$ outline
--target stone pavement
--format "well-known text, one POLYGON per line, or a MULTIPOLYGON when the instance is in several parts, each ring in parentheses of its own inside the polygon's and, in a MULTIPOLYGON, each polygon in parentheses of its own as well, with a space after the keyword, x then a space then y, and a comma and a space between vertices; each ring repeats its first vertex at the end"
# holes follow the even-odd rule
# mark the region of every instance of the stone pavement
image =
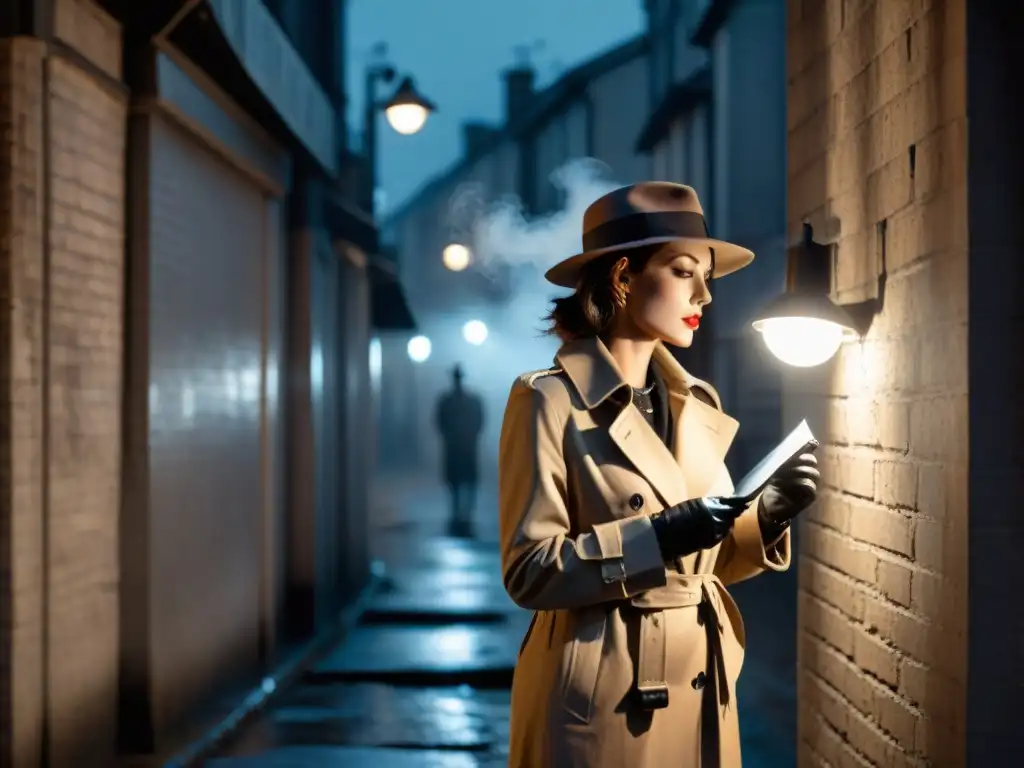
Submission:
MULTIPOLYGON (((357 626, 340 645, 314 665, 297 686, 280 694, 257 720, 204 765, 214 768, 479 768, 506 766, 509 688, 519 645, 530 617, 511 603, 500 584, 494 488, 484 488, 478 501, 477 539, 470 541, 444 537, 446 508, 443 491, 430 481, 393 478, 380 485, 373 523, 374 555, 386 564, 385 588, 373 600, 357 626)), ((792 745, 779 743, 778 702, 786 696, 752 683, 739 693, 746 768, 792 768, 792 745)))

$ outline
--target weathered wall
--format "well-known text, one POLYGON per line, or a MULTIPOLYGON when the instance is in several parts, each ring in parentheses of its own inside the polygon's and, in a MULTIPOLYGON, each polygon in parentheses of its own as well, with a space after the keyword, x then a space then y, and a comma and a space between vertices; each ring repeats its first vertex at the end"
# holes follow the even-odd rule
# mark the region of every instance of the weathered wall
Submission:
POLYGON ((827 490, 803 526, 800 565, 800 765, 904 766, 918 759, 945 766, 963 765, 966 666, 967 436, 967 254, 964 0, 916 0, 912 2, 790 0, 788 27, 789 219, 792 232, 809 219, 820 238, 838 242, 833 295, 843 303, 875 298, 884 275, 884 305, 862 342, 845 345, 831 370, 789 374, 790 412, 802 413, 818 403, 828 422, 823 457, 827 490))
POLYGON ((46 53, 42 44, 33 40, 0 41, 0 124, 4 138, 0 168, 0 331, 3 335, 0 362, 0 459, 0 505, 5 583, 2 599, 5 656, 0 667, 3 677, 3 759, 10 760, 14 754, 23 754, 20 764, 38 763, 39 725, 43 703, 41 637, 43 630, 43 477, 45 473, 43 411, 43 285, 44 208, 42 79, 46 53))
POLYGON ((0 188, 0 320, 4 340, 0 376, 0 441, 4 567, 10 575, 5 602, 3 684, 7 736, 0 763, 38 765, 44 706, 50 726, 46 745, 53 765, 104 764, 115 746, 118 638, 118 520, 120 496, 125 97, 116 84, 120 77, 120 32, 116 24, 89 3, 58 2, 54 23, 60 43, 51 48, 36 39, 20 38, 0 41, 0 121, 3 137, 0 188))

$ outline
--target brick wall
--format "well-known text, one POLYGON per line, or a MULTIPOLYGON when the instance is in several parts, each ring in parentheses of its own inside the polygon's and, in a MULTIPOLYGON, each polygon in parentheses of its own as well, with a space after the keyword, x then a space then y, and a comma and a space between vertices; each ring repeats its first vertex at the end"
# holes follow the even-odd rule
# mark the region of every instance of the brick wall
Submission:
POLYGON ((0 567, 3 571, 1 606, 3 611, 0 644, 5 656, 0 663, 0 763, 17 766, 39 765, 43 695, 43 550, 43 384, 44 376, 43 332, 44 322, 42 246, 44 241, 42 94, 45 47, 36 40, 0 40, 0 182, 0 527, 0 567))
POLYGON ((883 300, 864 341, 846 345, 829 371, 791 375, 790 408, 822 412, 827 441, 821 453, 827 489, 801 529, 799 632, 800 765, 862 766, 963 765, 966 673, 967 429, 967 290, 964 0, 790 0, 788 28, 789 217, 791 232, 810 219, 820 238, 836 242, 835 298, 844 303, 883 300))
POLYGON ((52 57, 50 75, 51 218, 50 227, 48 483, 49 493, 49 592, 48 597, 50 714, 57 757, 63 747, 76 750, 83 739, 90 741, 90 755, 113 747, 116 710, 118 655, 118 526, 120 501, 122 332, 125 101, 72 64, 52 57))
POLYGON ((11 176, 2 179, 0 215, 0 327, 5 335, 0 427, 3 533, 7 549, 3 560, 10 573, 10 601, 4 629, 12 637, 2 689, 7 702, 3 764, 37 765, 44 706, 49 724, 50 765, 104 764, 114 749, 117 699, 118 566, 123 258, 123 178, 125 98, 105 77, 118 78, 120 31, 107 17, 87 3, 59 2, 55 22, 64 43, 90 59, 98 71, 87 71, 56 49, 26 38, 3 41, 0 53, 0 117, 4 139, 2 168, 10 162, 11 176))

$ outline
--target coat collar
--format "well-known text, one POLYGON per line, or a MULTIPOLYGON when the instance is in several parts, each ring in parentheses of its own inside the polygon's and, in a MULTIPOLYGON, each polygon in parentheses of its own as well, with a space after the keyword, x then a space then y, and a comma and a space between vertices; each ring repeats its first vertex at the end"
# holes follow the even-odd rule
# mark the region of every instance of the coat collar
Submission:
MULTIPOLYGON (((704 494, 715 485, 724 469, 724 457, 736 433, 738 423, 722 412, 718 397, 712 388, 688 374, 665 347, 659 342, 651 359, 667 391, 673 438, 671 446, 667 446, 635 408, 622 407, 608 428, 608 435, 641 475, 646 478, 667 506, 704 494), (689 394, 698 388, 713 401, 712 406, 689 394)), ((586 409, 584 419, 591 419, 590 412, 615 393, 629 387, 607 348, 598 338, 570 341, 560 349, 555 358, 556 365, 562 369, 578 393, 586 409)))
MULTIPOLYGON (((587 409, 593 409, 609 398, 613 393, 628 387, 620 370, 610 352, 598 337, 568 341, 558 350, 554 363, 564 371, 579 394, 587 409)), ((652 357, 652 363, 663 379, 666 389, 670 395, 688 395, 695 386, 699 388, 701 383, 684 369, 662 343, 658 342, 652 357)), ((712 397, 716 406, 720 408, 717 394, 707 387, 700 388, 712 397)))

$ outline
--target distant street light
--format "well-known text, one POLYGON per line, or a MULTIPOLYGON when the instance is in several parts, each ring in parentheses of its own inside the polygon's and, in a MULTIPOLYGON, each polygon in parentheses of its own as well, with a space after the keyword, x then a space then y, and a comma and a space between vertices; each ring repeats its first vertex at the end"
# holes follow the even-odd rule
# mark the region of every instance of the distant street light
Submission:
POLYGON ((430 113, 436 110, 435 105, 420 94, 416 90, 411 77, 405 77, 390 100, 385 104, 384 109, 387 120, 395 131, 403 135, 415 134, 423 127, 430 113))
POLYGON ((418 335, 409 340, 407 347, 407 352, 410 359, 416 363, 423 363, 429 358, 432 350, 432 346, 430 340, 426 336, 418 335))
POLYGON ((463 328, 463 338, 469 343, 476 346, 482 345, 486 340, 488 336, 488 328, 481 320, 471 320, 466 323, 463 328))
POLYGON ((471 251, 465 246, 458 243, 452 243, 445 248, 442 256, 443 262, 446 268, 452 271, 458 272, 467 268, 471 260, 471 251))

